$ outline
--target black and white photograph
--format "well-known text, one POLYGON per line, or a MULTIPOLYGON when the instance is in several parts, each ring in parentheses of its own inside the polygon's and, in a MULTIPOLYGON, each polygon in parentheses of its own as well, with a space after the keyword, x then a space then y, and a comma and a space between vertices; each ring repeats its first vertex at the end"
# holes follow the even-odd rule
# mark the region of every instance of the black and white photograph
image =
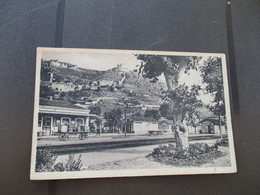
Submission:
POLYGON ((226 58, 224 54, 212 53, 198 53, 155 51, 121 50, 48 48, 37 48, 35 99, 31 165, 31 179, 35 180, 81 178, 118 177, 148 176, 194 174, 205 174, 232 173, 236 172, 236 163, 234 150, 226 58))

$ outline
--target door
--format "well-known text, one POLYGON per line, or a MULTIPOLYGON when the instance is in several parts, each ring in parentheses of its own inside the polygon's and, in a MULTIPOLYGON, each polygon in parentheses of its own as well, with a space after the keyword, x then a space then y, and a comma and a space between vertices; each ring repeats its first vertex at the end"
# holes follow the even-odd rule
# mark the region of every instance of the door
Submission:
POLYGON ((66 117, 62 117, 61 122, 61 132, 66 133, 69 131, 69 126, 71 122, 71 119, 66 117))
POLYGON ((214 126, 212 125, 208 125, 208 132, 209 134, 213 134, 214 132, 214 126))
POLYGON ((76 118, 78 119, 75 119, 75 124, 76 122, 75 126, 77 131, 79 131, 83 130, 84 124, 84 119, 80 118, 76 118))
POLYGON ((43 117, 43 135, 51 135, 52 120, 52 117, 43 117))

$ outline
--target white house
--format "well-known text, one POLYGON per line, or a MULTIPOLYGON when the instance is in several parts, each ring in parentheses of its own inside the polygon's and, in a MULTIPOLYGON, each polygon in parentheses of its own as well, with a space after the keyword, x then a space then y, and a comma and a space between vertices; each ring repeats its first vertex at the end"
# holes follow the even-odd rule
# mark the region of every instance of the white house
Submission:
POLYGON ((113 81, 104 80, 100 80, 99 83, 101 87, 105 87, 113 85, 113 81))
POLYGON ((127 118, 127 123, 126 127, 127 133, 132 133, 140 135, 141 134, 148 134, 150 130, 151 131, 158 131, 158 121, 154 119, 149 117, 133 116, 127 118))
POLYGON ((51 85, 52 89, 62 92, 61 91, 67 92, 69 91, 73 91, 75 88, 75 86, 71 83, 66 83, 68 84, 62 83, 53 82, 51 85))

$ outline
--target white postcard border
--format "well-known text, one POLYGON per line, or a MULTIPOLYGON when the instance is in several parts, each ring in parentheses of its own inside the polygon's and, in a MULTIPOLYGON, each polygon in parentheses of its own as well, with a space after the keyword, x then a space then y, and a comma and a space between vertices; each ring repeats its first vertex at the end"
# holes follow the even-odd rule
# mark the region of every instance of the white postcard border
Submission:
POLYGON ((234 145, 232 124, 231 119, 231 112, 229 90, 227 67, 225 54, 219 53, 207 53, 185 52, 162 51, 124 50, 89 49, 63 48, 58 48, 39 47, 37 50, 36 66, 35 81, 34 113, 33 124, 32 142, 31 159, 31 168, 30 179, 33 180, 76 179, 81 178, 99 178, 122 177, 152 176, 169 175, 176 175, 199 174, 216 174, 235 173, 237 170, 234 145), (212 56, 221 57, 222 61, 223 82, 224 88, 224 93, 226 114, 228 131, 229 147, 231 166, 229 167, 204 167, 180 168, 154 169, 116 170, 102 171, 104 170, 69 172, 41 172, 39 173, 35 171, 36 154, 37 144, 37 134, 38 120, 39 100, 40 80, 41 62, 41 56, 44 51, 60 52, 77 53, 81 52, 86 53, 115 53, 122 54, 126 53, 137 54, 164 55, 189 56, 212 56))

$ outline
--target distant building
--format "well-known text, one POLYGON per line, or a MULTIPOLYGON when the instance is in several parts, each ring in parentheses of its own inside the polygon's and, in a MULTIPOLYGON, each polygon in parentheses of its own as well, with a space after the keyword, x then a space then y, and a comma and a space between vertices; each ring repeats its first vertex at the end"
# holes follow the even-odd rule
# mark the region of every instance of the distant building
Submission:
POLYGON ((160 106, 158 105, 142 105, 142 110, 159 110, 160 106))
POLYGON ((104 87, 111 86, 113 85, 113 81, 104 80, 100 80, 102 81, 99 81, 100 87, 104 87))
POLYGON ((62 92, 61 91, 67 92, 70 91, 74 91, 75 87, 72 83, 66 83, 68 84, 62 83, 53 82, 51 85, 54 90, 62 92))
MULTIPOLYGON (((198 129, 199 133, 206 134, 215 134, 220 135, 219 122, 219 120, 218 119, 210 118, 206 118, 202 120, 197 124, 199 124, 198 129)), ((225 125, 226 125, 226 123, 222 121, 221 120, 222 127, 221 125, 222 133, 222 134, 226 134, 227 133, 225 125)))
POLYGON ((172 133, 173 131, 173 121, 171 120, 163 119, 159 121, 158 126, 159 124, 159 129, 165 133, 172 133))
POLYGON ((138 135, 143 134, 148 134, 150 130, 151 131, 158 131, 158 121, 152 118, 148 117, 132 116, 127 118, 127 123, 126 127, 127 133, 133 133, 138 135))
POLYGON ((146 110, 159 110, 160 106, 158 105, 131 105, 130 107, 134 109, 139 110, 145 111, 146 110))

